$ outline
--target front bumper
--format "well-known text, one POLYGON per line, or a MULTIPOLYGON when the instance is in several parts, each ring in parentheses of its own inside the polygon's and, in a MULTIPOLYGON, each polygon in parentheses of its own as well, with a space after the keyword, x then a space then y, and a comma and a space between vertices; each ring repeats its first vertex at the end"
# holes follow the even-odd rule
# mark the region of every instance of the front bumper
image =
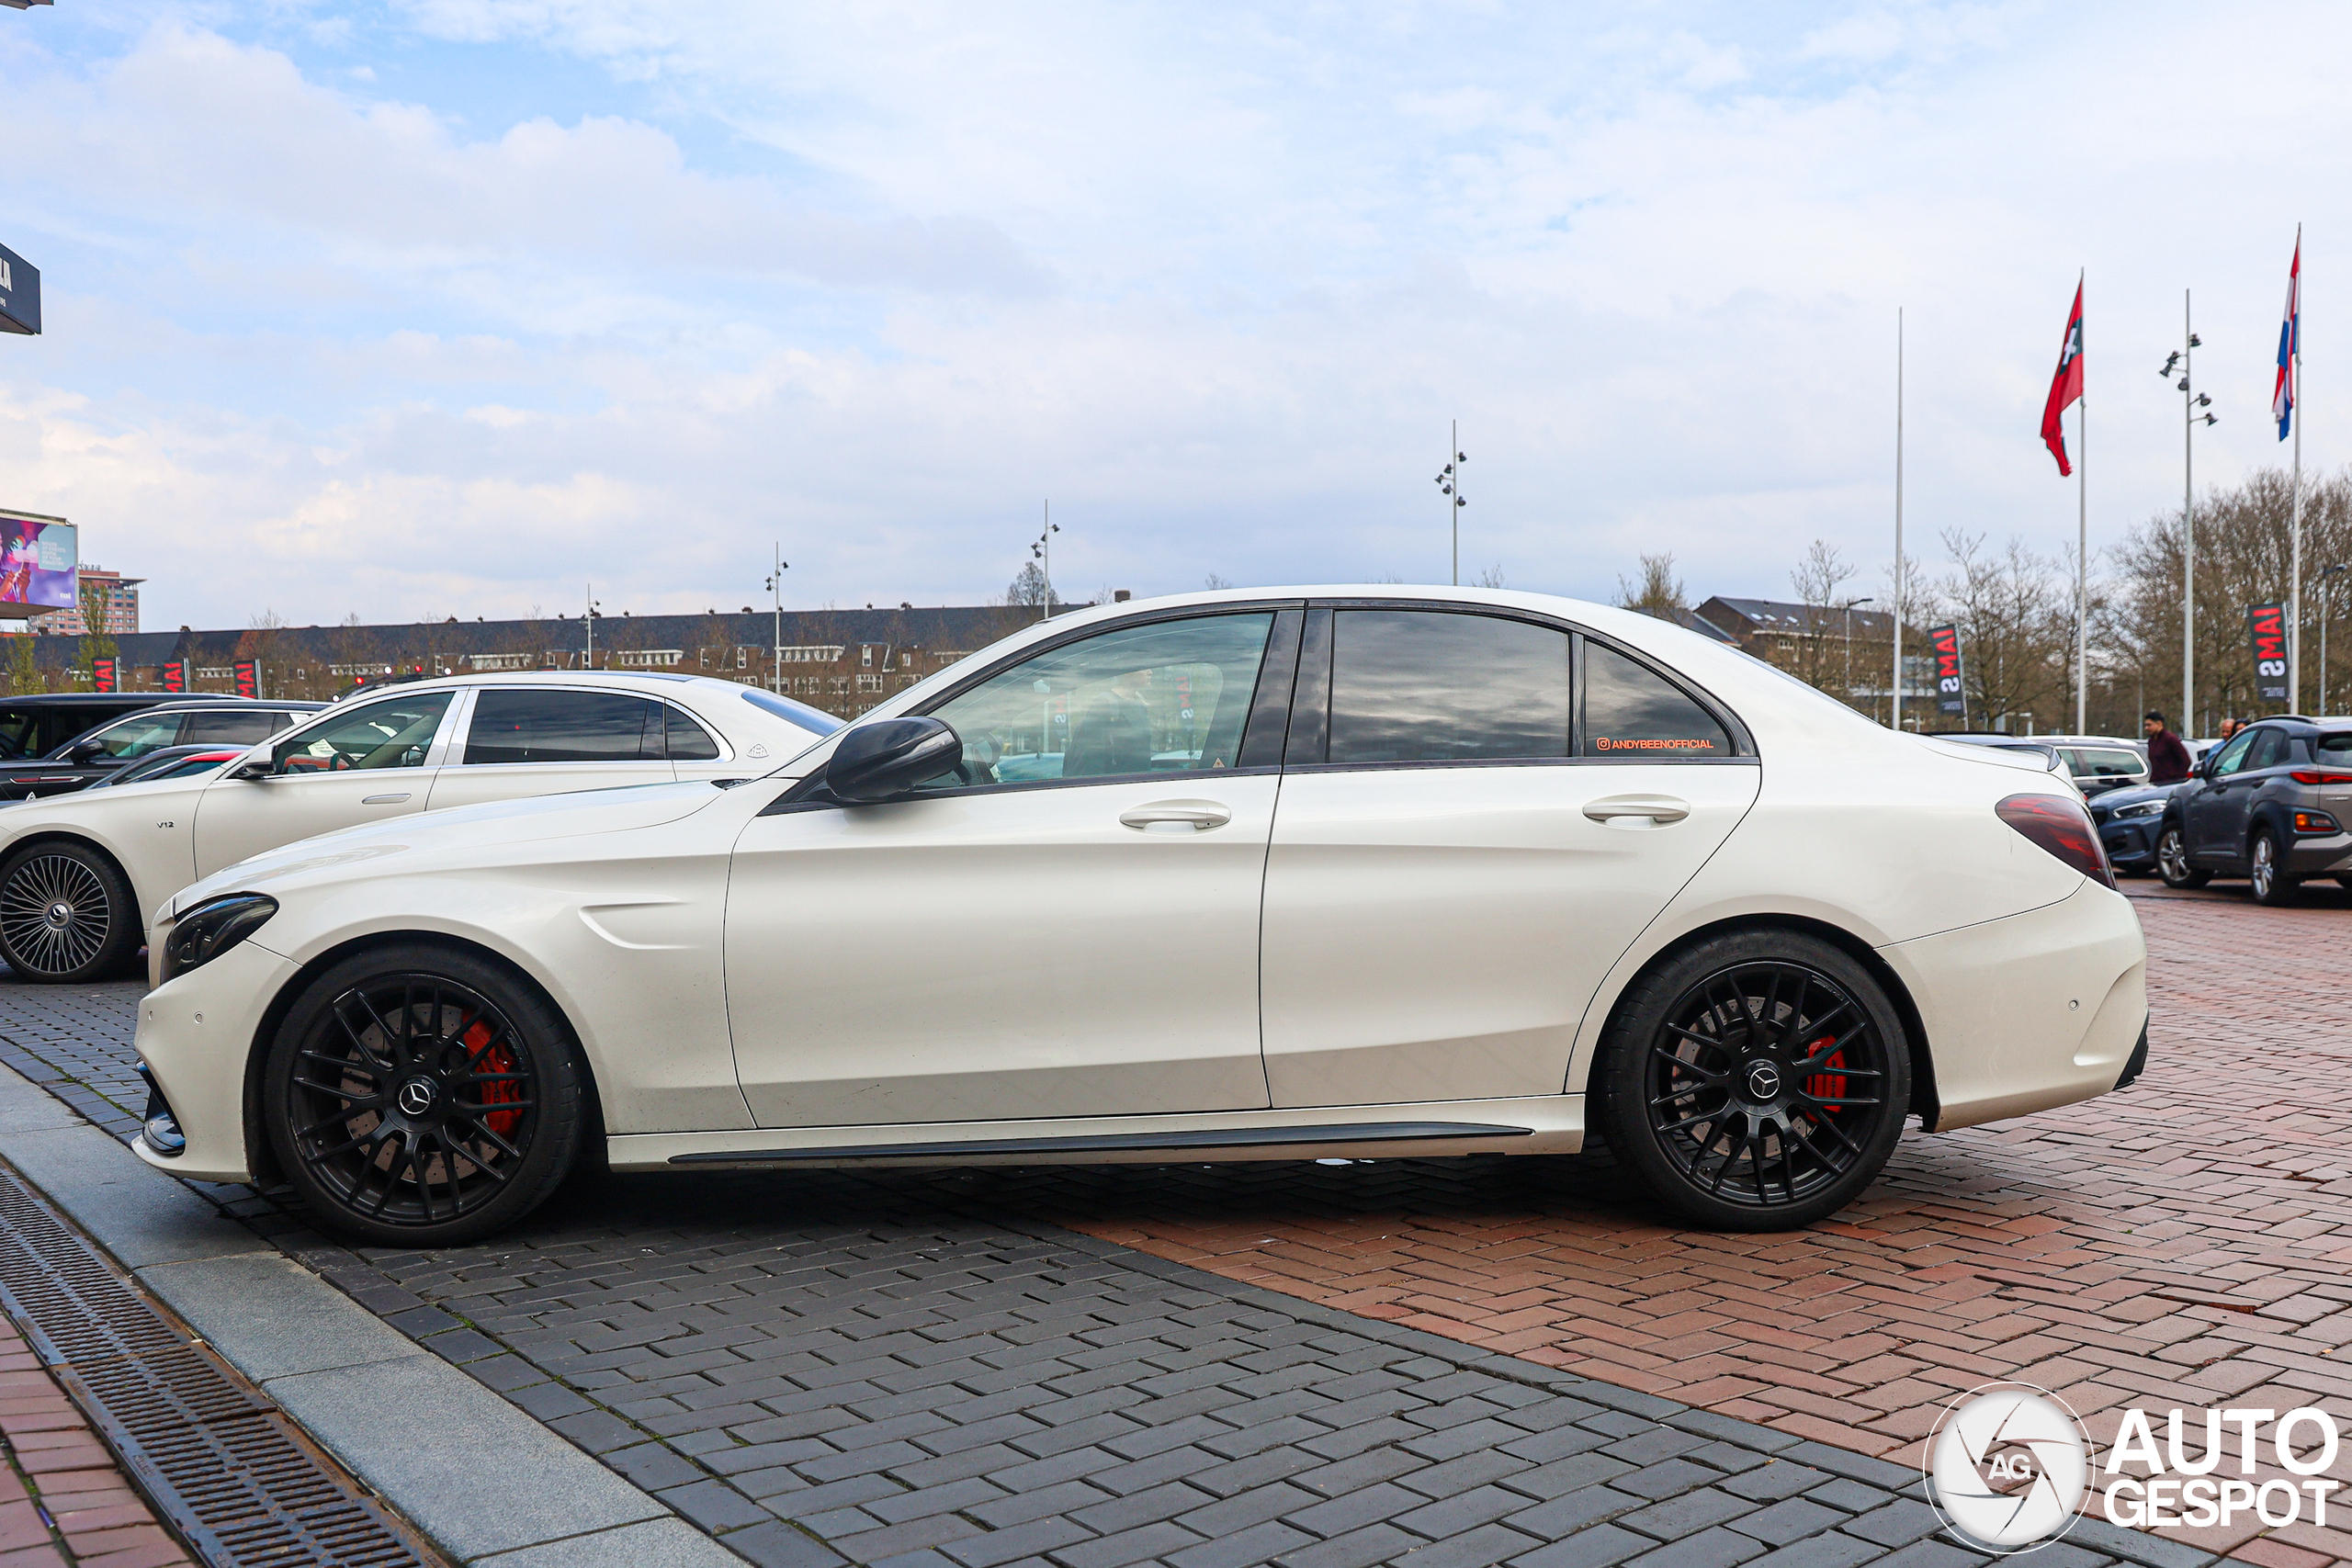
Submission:
POLYGON ((2117 871, 2152 872, 2156 868, 2155 846, 2164 818, 2158 816, 2104 821, 2099 826, 2100 838, 2110 863, 2117 871))
POLYGON ((140 1159, 169 1174, 190 1179, 242 1183, 253 1179, 244 1119, 247 1070, 254 1049, 267 1043, 258 1039, 263 1014, 299 966, 248 939, 204 965, 151 990, 141 1002, 135 1045, 170 1109, 185 1145, 177 1156, 162 1155, 142 1136, 130 1144, 140 1159))

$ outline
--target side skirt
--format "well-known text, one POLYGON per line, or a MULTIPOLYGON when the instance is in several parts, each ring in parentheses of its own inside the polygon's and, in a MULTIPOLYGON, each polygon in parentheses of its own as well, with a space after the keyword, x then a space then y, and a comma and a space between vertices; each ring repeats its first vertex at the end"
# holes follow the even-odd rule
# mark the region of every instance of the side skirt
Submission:
POLYGON ((1512 1100, 1206 1114, 808 1128, 707 1133, 622 1134, 606 1140, 614 1169, 741 1168, 910 1164, 1164 1163, 1171 1157, 1232 1160, 1577 1152, 1583 1141, 1583 1097, 1564 1095, 1512 1100))

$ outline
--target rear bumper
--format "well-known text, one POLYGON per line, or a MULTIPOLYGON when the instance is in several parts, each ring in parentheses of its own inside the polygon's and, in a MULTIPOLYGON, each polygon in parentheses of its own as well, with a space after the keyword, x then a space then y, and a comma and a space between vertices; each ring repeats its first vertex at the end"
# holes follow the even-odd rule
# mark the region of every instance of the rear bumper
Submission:
POLYGON ((2283 871, 2296 878, 2352 874, 2352 834, 2338 834, 2299 838, 2283 855, 2283 871))
POLYGON ((2122 896, 2086 880, 2073 896, 2039 909, 1879 949, 1912 993, 1931 1050, 1940 1111, 1935 1131, 1946 1131, 2086 1100, 2115 1089, 2125 1076, 2146 1029, 2145 947, 2135 911, 2122 896))

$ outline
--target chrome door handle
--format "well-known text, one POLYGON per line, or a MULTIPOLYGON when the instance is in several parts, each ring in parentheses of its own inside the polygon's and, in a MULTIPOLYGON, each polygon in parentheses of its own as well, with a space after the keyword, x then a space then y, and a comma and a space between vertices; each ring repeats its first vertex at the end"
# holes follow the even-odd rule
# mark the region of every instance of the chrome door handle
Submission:
POLYGON ((390 804, 401 802, 411 798, 411 791, 401 793, 375 795, 362 797, 361 804, 372 805, 377 804, 390 804))
POLYGON ((1147 804, 1130 808, 1119 816, 1122 825, 1139 831, 1180 828, 1204 832, 1228 824, 1233 812, 1222 804, 1201 800, 1171 800, 1147 804))
POLYGON ((1583 815, 1595 821, 1605 822, 1626 818, 1645 818, 1659 825, 1679 822, 1689 817, 1690 809, 1687 802, 1670 796, 1630 795, 1601 798, 1583 807, 1583 815))

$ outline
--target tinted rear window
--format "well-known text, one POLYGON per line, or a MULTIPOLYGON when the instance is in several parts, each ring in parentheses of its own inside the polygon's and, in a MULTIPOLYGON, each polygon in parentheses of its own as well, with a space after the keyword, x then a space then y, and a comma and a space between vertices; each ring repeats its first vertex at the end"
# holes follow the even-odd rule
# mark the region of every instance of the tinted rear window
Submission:
POLYGON ((1331 763, 1566 758, 1569 754, 1569 641, 1566 632, 1496 616, 1409 610, 1341 610, 1335 614, 1329 760, 1331 763))
POLYGON ((1588 640, 1584 755, 1661 760, 1732 756, 1734 751, 1724 729, 1699 703, 1656 673, 1609 648, 1588 640))
POLYGON ((662 757, 664 750, 663 705, 646 698, 607 693, 489 689, 479 694, 464 755, 465 764, 634 761, 662 757))
POLYGON ((2339 763, 2352 762, 2352 731, 2318 736, 2314 742, 2314 752, 2317 760, 2339 763))

